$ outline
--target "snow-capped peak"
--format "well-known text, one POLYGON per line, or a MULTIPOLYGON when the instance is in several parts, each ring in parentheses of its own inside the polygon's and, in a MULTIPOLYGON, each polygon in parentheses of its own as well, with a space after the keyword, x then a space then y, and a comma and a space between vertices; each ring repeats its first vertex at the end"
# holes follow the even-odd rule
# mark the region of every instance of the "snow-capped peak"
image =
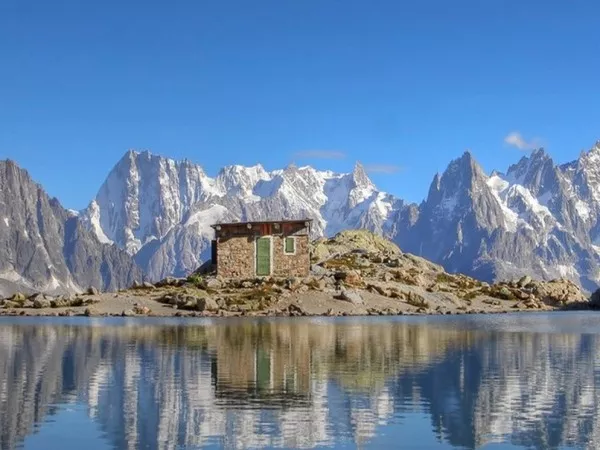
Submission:
POLYGON ((209 222, 223 218, 243 220, 266 220, 309 217, 314 219, 314 233, 332 235, 342 229, 365 226, 380 232, 390 225, 398 204, 394 198, 377 190, 361 164, 357 163, 352 172, 345 174, 317 170, 309 166, 297 167, 293 165, 269 172, 260 163, 253 166, 230 165, 221 169, 215 178, 209 177, 199 166, 187 161, 176 161, 146 152, 129 151, 110 173, 95 199, 82 214, 85 224, 104 242, 113 242, 133 254, 142 265, 150 268, 150 278, 173 274, 174 266, 184 266, 174 271, 193 270, 200 260, 200 254, 207 251, 210 238, 209 222), (189 256, 181 255, 184 250, 189 256))

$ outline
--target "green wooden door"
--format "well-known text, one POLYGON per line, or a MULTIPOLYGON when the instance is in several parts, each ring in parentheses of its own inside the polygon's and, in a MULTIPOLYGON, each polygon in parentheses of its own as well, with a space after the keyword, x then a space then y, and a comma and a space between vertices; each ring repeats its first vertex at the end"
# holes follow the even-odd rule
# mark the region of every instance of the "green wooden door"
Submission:
POLYGON ((270 275, 271 268, 270 265, 270 246, 271 242, 270 238, 258 238, 256 244, 256 275, 261 276, 266 276, 270 275))

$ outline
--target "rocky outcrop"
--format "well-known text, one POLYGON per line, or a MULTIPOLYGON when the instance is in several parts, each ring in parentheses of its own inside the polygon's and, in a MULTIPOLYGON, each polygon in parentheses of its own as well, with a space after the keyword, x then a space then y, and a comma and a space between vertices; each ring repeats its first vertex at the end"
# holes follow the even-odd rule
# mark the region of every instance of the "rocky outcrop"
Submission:
POLYGON ((309 277, 267 277, 240 279, 223 278, 214 274, 195 273, 186 279, 167 278, 155 284, 147 282, 137 283, 130 289, 119 292, 116 299, 90 291, 85 298, 76 297, 74 301, 66 303, 48 299, 42 295, 28 298, 21 295, 0 302, 0 313, 15 314, 18 309, 51 309, 78 306, 85 307, 89 299, 98 301, 95 309, 103 311, 103 305, 114 305, 104 309, 106 313, 133 315, 291 315, 431 314, 486 313, 525 310, 553 310, 589 308, 590 304, 578 286, 569 280, 538 281, 526 276, 519 279, 489 284, 464 275, 447 273, 442 267, 408 253, 403 253, 393 244, 365 231, 340 233, 334 239, 316 242, 328 256, 313 266, 309 277), (125 310, 122 305, 134 305, 125 310))

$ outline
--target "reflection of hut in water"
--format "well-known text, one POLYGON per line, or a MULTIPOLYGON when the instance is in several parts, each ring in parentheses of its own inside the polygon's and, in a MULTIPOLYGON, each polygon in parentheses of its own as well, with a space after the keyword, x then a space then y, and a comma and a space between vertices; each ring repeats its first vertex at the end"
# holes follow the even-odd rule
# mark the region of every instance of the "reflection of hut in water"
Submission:
POLYGON ((229 351, 223 348, 217 348, 212 374, 216 397, 220 399, 239 403, 250 402, 265 402, 272 406, 299 406, 310 403, 310 355, 305 355, 305 361, 302 365, 296 360, 290 360, 289 353, 258 345, 242 351, 229 351))

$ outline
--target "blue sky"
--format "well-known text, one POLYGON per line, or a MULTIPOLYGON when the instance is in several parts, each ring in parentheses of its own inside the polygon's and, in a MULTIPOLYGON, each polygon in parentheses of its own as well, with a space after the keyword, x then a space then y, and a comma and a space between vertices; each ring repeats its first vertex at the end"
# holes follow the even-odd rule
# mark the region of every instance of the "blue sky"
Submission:
POLYGON ((416 202, 425 196, 432 177, 468 147, 486 170, 503 169, 523 155, 532 142, 541 143, 558 162, 570 161, 600 138, 599 104, 600 34, 597 27, 600 2, 552 0, 377 1, 289 0, 156 1, 4 0, 0 1, 0 158, 14 158, 67 207, 82 208, 91 200, 110 169, 128 148, 146 149, 175 158, 190 158, 214 175, 222 165, 261 163, 270 170, 293 162, 341 171, 350 170, 357 159, 372 170, 372 177, 380 188, 416 202), (506 137, 516 131, 521 135, 522 150, 504 143, 506 137))

